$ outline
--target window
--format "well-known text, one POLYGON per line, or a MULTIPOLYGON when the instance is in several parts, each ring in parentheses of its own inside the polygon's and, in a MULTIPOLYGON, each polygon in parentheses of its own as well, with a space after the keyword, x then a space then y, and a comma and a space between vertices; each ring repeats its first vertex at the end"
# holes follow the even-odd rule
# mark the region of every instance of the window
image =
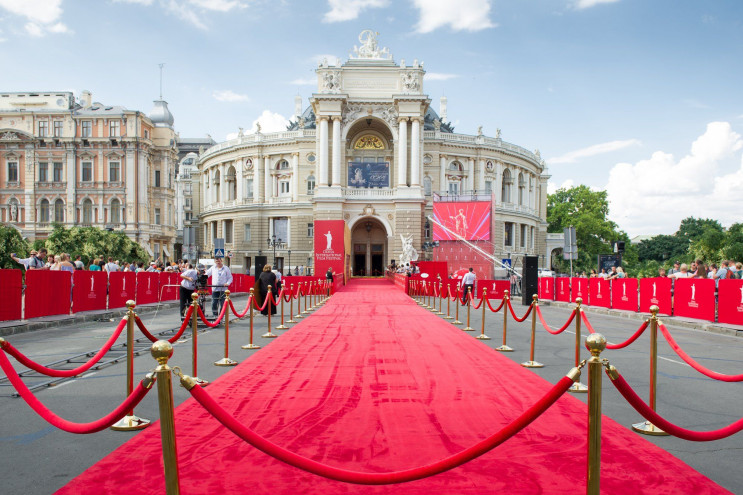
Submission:
POLYGON ((525 184, 523 173, 519 173, 518 180, 518 203, 519 205, 523 205, 524 200, 525 184))
POLYGON ((529 246, 533 251, 534 248, 534 237, 535 229, 534 227, 530 227, 530 231, 529 246))
POLYGON ((116 225, 121 222, 121 202, 117 199, 112 199, 110 207, 110 223, 116 225))
POLYGON ((61 137, 63 132, 63 122, 61 121, 54 121, 53 124, 53 132, 54 137, 61 137))
POLYGON ((245 198, 250 199, 254 198, 253 197, 253 180, 253 178, 246 179, 245 186, 245 198))
POLYGON ((223 232, 226 244, 233 244, 233 220, 225 220, 223 226, 223 232))
POLYGON ((244 242, 250 242, 251 240, 251 225, 249 224, 244 224, 244 242))
POLYGON ((92 224, 93 220, 93 207, 92 202, 89 198, 83 201, 83 224, 92 224))
POLYGON ((430 224, 427 220, 424 225, 424 238, 429 239, 431 236, 431 229, 430 224))
POLYGON ((63 163, 61 162, 54 162, 53 165, 53 181, 56 182, 62 182, 63 168, 63 163))
POLYGON ((189 195, 192 194, 192 183, 190 182, 186 182, 184 185, 184 193, 189 195))
POLYGON ((290 183, 289 180, 283 180, 279 181, 279 194, 283 196, 289 195, 290 191, 290 186, 289 188, 290 183))
POLYGON ((425 176, 423 180, 424 190, 424 194, 429 197, 432 193, 432 181, 430 176, 425 176))
POLYGON ((81 126, 81 137, 86 138, 91 137, 92 135, 92 122, 90 121, 82 121, 81 126))
POLYGON ((278 165, 277 169, 280 170, 287 170, 290 168, 289 165, 288 161, 284 160, 281 160, 278 165))
POLYGON ((448 193, 452 195, 458 195, 459 193, 459 182, 449 182, 448 185, 448 193))
POLYGON ((280 238, 282 243, 287 243, 289 238, 288 237, 288 217, 280 217, 278 218, 272 218, 272 224, 271 235, 275 235, 277 242, 280 238))
POLYGON ((112 120, 110 121, 109 122, 109 137, 119 137, 120 135, 120 121, 116 120, 112 120))
POLYGON ((39 182, 48 182, 48 162, 39 162, 39 182))
POLYGON ((212 226, 212 238, 211 240, 213 245, 214 240, 218 237, 217 227, 218 228, 217 222, 211 222, 212 226))
POLYGON ((54 221, 60 223, 64 222, 64 203, 62 199, 57 199, 54 204, 54 221))
POLYGON ((161 181, 160 180, 160 172, 159 170, 155 170, 155 181, 154 185, 159 188, 160 186, 161 181))
POLYGON ((315 184, 315 179, 314 175, 309 175, 307 179, 307 193, 308 195, 312 195, 314 194, 315 184))
POLYGON ((155 218, 154 222, 155 222, 156 225, 161 225, 161 212, 160 208, 155 208, 154 212, 155 218))
POLYGON ((38 133, 39 137, 47 137, 49 134, 49 122, 47 121, 39 121, 38 124, 38 133))
POLYGON ((8 170, 7 179, 8 182, 18 182, 18 162, 8 162, 7 167, 8 170))
POLYGON ((307 237, 312 238, 314 237, 314 223, 308 223, 307 226, 307 237))
POLYGON ((120 162, 116 161, 109 161, 109 182, 119 182, 121 177, 120 172, 120 162))
POLYGON ((167 225, 173 225, 173 208, 171 203, 170 205, 169 203, 168 208, 167 225))
POLYGON ((492 181, 488 181, 490 180, 486 181, 485 182, 485 190, 486 194, 492 194, 492 181))
POLYGON ((48 223, 50 218, 50 205, 48 199, 43 199, 40 203, 40 216, 39 221, 42 223, 48 223))
POLYGON ((160 258, 160 243, 154 243, 154 255, 155 259, 156 259, 160 258))
POLYGON ((186 211, 185 214, 185 219, 186 221, 190 221, 192 218, 192 212, 190 211, 186 211))
POLYGON ((502 182, 501 201, 504 203, 511 203, 510 195, 512 180, 510 172, 508 169, 504 169, 502 177, 502 182))
POLYGON ((185 198, 185 208, 191 208, 192 206, 192 198, 185 198))
POLYGON ((144 137, 145 139, 149 139, 150 135, 149 131, 150 130, 146 129, 144 131, 144 137))
POLYGON ((93 178, 93 175, 92 162, 88 161, 84 162, 82 162, 82 181, 85 182, 92 182, 93 178))
POLYGON ((520 247, 524 248, 526 247, 527 229, 527 225, 523 224, 521 224, 521 230, 520 234, 519 245, 520 247))
POLYGON ((510 222, 505 222, 504 237, 504 246, 513 246, 513 226, 514 224, 510 222))

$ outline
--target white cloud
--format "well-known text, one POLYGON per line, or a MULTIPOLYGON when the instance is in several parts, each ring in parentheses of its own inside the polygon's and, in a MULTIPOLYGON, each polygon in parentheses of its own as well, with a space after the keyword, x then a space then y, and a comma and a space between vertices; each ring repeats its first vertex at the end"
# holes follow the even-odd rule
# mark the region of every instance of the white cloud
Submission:
POLYGON ((326 12, 323 18, 323 22, 341 22, 351 20, 358 18, 361 12, 370 8, 380 8, 385 7, 389 4, 389 0, 328 0, 330 11, 326 12))
POLYGON ((212 93, 213 98, 219 101, 226 102, 245 102, 250 100, 248 95, 236 93, 231 90, 217 90, 212 93))
POLYGON ((177 17, 199 29, 204 30, 208 29, 206 25, 202 21, 200 16, 189 6, 184 3, 180 3, 175 0, 169 0, 166 5, 166 9, 177 17))
POLYGON ((708 109, 712 108, 708 105, 698 100, 692 98, 688 98, 683 100, 683 103, 688 106, 693 108, 700 109, 708 109))
POLYGON ((439 73, 434 72, 430 72, 425 74, 425 79, 431 81, 443 81, 451 79, 461 77, 457 74, 439 73))
POLYGON ((36 37, 40 37, 44 36, 44 32, 40 25, 32 22, 24 24, 24 30, 31 36, 36 37))
POLYGON ((154 0, 113 0, 115 4, 116 3, 129 3, 138 4, 146 6, 148 6, 152 4, 154 0))
POLYGON ((477 31, 498 26, 491 22, 489 18, 491 7, 491 0, 460 0, 456 3, 449 0, 413 0, 414 5, 419 11, 419 20, 415 28, 418 33, 429 33, 441 27, 449 26, 454 31, 477 31))
POLYGON ((642 143, 636 139, 630 139, 628 140, 617 140, 594 145, 567 153, 558 157, 554 157, 547 160, 548 164, 574 163, 580 159, 606 153, 612 152, 632 146, 638 146, 642 143))
POLYGON ((559 186, 552 182, 548 182, 548 194, 553 194, 559 189, 568 189, 574 186, 574 182, 572 179, 568 179, 563 181, 559 186))
POLYGON ((307 78, 299 78, 292 80, 290 84, 297 85, 317 85, 317 78, 315 77, 311 77, 307 78))
POLYGON ((236 8, 246 8, 247 6, 243 2, 236 0, 188 0, 191 4, 206 10, 210 10, 222 12, 228 12, 236 8))
MULTIPOLYGON (((255 133, 257 130, 257 124, 260 123, 262 134, 285 131, 290 122, 289 120, 282 115, 265 109, 258 118, 254 120, 246 133, 255 133)), ((233 139, 237 137, 239 133, 229 133, 226 137, 227 140, 233 139)))
POLYGON ((69 33, 73 33, 66 25, 59 21, 63 11, 61 7, 62 0, 0 0, 0 8, 5 10, 15 15, 26 18, 28 22, 24 24, 24 29, 29 36, 38 37, 45 36, 48 32, 60 34, 69 33))
POLYGON ((600 4, 606 4, 618 2, 620 0, 574 0, 573 4, 576 9, 580 10, 590 8, 600 4))
POLYGON ((705 132, 692 143, 690 153, 678 160, 668 153, 656 151, 649 158, 633 164, 620 162, 611 169, 606 189, 608 194, 612 219, 631 235, 669 233, 675 232, 682 218, 690 216, 715 218, 726 224, 739 221, 740 201, 740 189, 743 185, 743 162, 740 168, 732 170, 728 163, 735 153, 743 148, 743 138, 726 122, 713 122, 708 124, 705 132))

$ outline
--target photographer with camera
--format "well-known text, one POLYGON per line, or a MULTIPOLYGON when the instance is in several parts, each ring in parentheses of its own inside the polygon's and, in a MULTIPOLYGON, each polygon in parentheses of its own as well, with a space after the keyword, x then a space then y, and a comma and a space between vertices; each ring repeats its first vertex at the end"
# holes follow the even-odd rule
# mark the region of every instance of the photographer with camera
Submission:
POLYGON ((191 303, 191 297, 196 288, 198 273, 189 262, 187 263, 184 271, 179 275, 182 280, 180 290, 180 309, 181 319, 183 319, 186 309, 191 303))
POLYGON ((214 319, 216 319, 220 313, 225 299, 225 291, 233 281, 233 277, 229 268, 223 265, 223 261, 221 257, 215 257, 215 265, 209 268, 206 272, 206 276, 212 276, 212 281, 211 285, 212 289, 212 314, 214 319))

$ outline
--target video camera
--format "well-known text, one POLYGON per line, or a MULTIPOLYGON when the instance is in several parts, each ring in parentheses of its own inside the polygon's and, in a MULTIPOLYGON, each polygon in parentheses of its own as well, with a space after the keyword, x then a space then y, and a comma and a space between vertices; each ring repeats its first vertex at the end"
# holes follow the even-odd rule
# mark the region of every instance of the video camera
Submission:
POLYGON ((205 289, 208 284, 208 277, 205 272, 205 268, 203 264, 197 264, 197 273, 196 285, 195 283, 197 289, 205 289))

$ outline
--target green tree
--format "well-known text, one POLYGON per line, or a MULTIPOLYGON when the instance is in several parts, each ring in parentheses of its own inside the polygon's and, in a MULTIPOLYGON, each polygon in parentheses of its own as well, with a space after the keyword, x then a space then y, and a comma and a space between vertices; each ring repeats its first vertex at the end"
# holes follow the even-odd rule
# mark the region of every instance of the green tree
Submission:
POLYGON ((650 239, 641 241, 637 247, 638 253, 638 260, 641 262, 652 260, 657 262, 664 263, 670 260, 677 260, 688 256, 688 241, 681 237, 676 235, 657 235, 650 239))
POLYGON ((724 229, 719 221, 711 219, 698 219, 693 217, 689 217, 682 220, 678 230, 675 235, 677 237, 686 240, 686 248, 693 242, 696 241, 702 237, 708 229, 711 229, 722 233, 724 229))
POLYGON ((144 249, 130 239, 122 232, 111 232, 93 227, 77 227, 67 228, 61 225, 56 225, 44 244, 48 251, 55 254, 63 252, 69 253, 73 258, 80 254, 84 263, 88 264, 98 256, 109 257, 124 261, 148 261, 148 256, 144 249))
POLYGON ((11 226, 0 225, 0 268, 5 269, 17 269, 23 267, 11 259, 10 254, 15 253, 20 258, 27 258, 29 255, 30 247, 28 242, 23 238, 18 230, 11 226))
POLYGON ((722 250, 722 254, 725 259, 731 259, 737 261, 743 261, 743 224, 739 223, 735 223, 726 231, 725 240, 722 250))

